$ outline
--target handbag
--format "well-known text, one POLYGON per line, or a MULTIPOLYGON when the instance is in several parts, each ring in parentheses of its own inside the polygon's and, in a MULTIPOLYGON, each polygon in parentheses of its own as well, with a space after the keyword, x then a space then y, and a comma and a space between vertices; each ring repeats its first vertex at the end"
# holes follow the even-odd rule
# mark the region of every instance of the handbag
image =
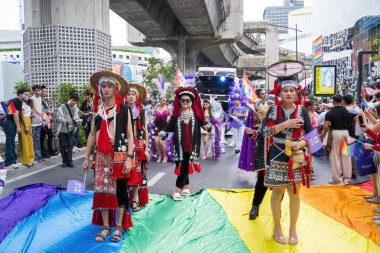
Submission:
POLYGON ((364 176, 377 173, 376 172, 376 167, 374 163, 374 151, 372 150, 365 150, 363 145, 357 145, 357 146, 355 150, 354 156, 359 173, 360 176, 364 176))

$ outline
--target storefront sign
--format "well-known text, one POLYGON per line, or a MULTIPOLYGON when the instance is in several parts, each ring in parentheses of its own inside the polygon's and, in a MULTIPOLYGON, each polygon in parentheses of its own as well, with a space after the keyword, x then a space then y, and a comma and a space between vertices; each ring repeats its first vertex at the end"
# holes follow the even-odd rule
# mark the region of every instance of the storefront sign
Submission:
POLYGON ((329 65, 327 66, 314 66, 314 86, 315 84, 314 95, 317 96, 331 96, 335 94, 336 92, 336 66, 334 65, 329 65))

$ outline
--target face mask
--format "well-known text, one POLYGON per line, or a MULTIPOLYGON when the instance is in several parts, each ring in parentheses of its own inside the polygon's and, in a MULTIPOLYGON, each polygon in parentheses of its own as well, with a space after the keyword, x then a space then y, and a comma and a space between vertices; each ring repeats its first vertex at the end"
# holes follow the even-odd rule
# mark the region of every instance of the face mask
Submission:
POLYGON ((29 96, 27 95, 22 95, 22 99, 23 101, 27 101, 29 98, 29 96))

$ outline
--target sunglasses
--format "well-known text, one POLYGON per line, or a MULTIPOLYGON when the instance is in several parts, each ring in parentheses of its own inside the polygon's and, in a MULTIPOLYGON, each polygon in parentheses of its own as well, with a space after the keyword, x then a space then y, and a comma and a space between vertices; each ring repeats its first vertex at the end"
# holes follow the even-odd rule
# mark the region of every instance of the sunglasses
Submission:
POLYGON ((192 101, 189 99, 181 99, 180 102, 183 103, 189 103, 192 101))

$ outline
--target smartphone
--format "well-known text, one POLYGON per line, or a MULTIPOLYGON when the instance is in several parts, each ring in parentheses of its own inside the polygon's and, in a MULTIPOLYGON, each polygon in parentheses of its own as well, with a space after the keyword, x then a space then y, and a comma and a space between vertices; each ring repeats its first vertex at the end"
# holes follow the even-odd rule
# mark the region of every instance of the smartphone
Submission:
POLYGON ((359 105, 361 106, 361 110, 364 111, 365 110, 365 106, 363 104, 359 105))
POLYGON ((363 118, 360 114, 358 117, 360 126, 363 127, 364 127, 364 123, 363 118))

